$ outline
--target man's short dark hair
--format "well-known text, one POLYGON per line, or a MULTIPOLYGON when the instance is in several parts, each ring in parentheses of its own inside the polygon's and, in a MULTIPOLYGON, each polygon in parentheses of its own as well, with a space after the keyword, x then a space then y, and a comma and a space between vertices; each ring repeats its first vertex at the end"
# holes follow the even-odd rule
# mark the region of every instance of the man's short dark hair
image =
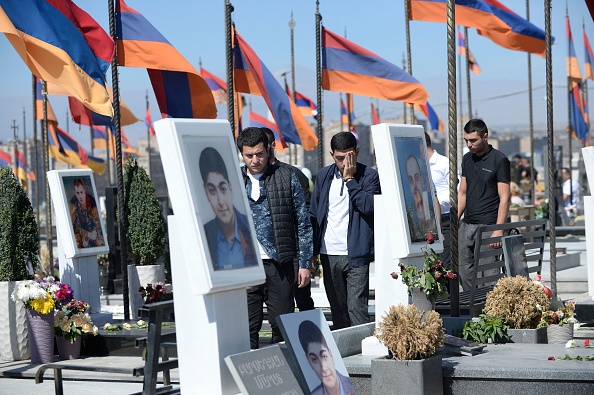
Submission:
POLYGON ((357 149, 357 142, 355 136, 350 132, 339 132, 333 136, 330 143, 331 149, 333 152, 337 150, 342 150, 357 149))
POLYGON ((237 139, 237 146, 240 152, 243 152, 243 146, 254 147, 261 143, 263 143, 266 148, 269 146, 269 142, 268 137, 263 129, 266 128, 253 127, 249 127, 244 129, 239 135, 237 139))
POLYGON ((271 144, 276 141, 275 137, 274 132, 270 129, 266 127, 263 127, 259 129, 261 129, 264 131, 267 136, 268 140, 268 144, 271 144))
POLYGON ((431 146, 431 139, 430 135, 426 132, 425 133, 425 137, 426 145, 429 149, 431 146))
POLYGON ((514 159, 522 159, 523 157, 522 155, 518 153, 519 154, 514 155, 514 159))
POLYGON ((308 351, 309 344, 314 343, 318 343, 324 345, 327 349, 328 347, 326 340, 319 327, 313 322, 309 320, 304 320, 299 326, 298 331, 298 335, 300 343, 306 355, 308 351))
POLYGON ((486 124, 483 120, 479 119, 472 119, 468 121, 464 127, 464 132, 467 133, 472 133, 477 132, 480 137, 484 137, 485 134, 488 133, 488 129, 486 124))
POLYGON ((204 185, 206 184, 209 173, 217 173, 222 175, 226 181, 229 181, 228 175, 225 163, 223 159, 218 151, 212 147, 207 147, 201 152, 199 160, 199 166, 204 185))

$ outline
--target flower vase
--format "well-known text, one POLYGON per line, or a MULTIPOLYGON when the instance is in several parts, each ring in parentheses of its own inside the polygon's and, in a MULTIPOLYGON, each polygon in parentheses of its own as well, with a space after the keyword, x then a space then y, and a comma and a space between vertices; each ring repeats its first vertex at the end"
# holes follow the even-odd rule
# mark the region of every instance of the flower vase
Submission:
POLYGON ((108 293, 109 271, 107 266, 99 265, 99 279, 100 291, 101 295, 107 295, 108 293))
POLYGON ((435 297, 427 295, 424 291, 417 287, 411 287, 410 289, 412 302, 419 310, 424 311, 430 311, 435 309, 435 297))
POLYGON ((61 336, 56 336, 56 343, 60 360, 64 360, 77 359, 80 357, 82 341, 81 336, 76 336, 72 344, 71 341, 65 337, 61 336))
POLYGON ((26 309, 26 315, 28 330, 29 348, 30 352, 31 362, 36 364, 53 362, 54 358, 54 313, 53 311, 47 314, 41 314, 31 309, 26 309))
POLYGON ((574 326, 573 322, 569 324, 560 325, 556 324, 552 324, 547 326, 547 336, 548 344, 564 344, 573 339, 574 326))
POLYGON ((0 359, 7 361, 15 361, 29 359, 29 354, 26 313, 26 309, 23 303, 19 302, 15 303, 11 298, 12 293, 19 282, 8 281, 0 283, 0 359))
POLYGON ((381 358, 375 358, 371 360, 371 377, 372 393, 376 395, 393 395, 397 387, 399 393, 411 395, 431 395, 444 393, 443 382, 442 354, 436 354, 426 359, 416 360, 401 360, 381 358))

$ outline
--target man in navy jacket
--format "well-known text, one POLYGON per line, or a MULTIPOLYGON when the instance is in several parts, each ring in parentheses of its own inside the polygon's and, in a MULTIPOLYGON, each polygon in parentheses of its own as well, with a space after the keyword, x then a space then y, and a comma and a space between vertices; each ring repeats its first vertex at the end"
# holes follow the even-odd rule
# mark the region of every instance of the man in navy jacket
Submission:
POLYGON ((334 329, 342 328, 369 322, 368 306, 369 290, 369 264, 374 258, 374 195, 381 193, 378 171, 357 162, 358 149, 355 136, 349 132, 339 132, 331 138, 331 152, 335 164, 322 168, 317 175, 310 208, 314 233, 314 256, 320 254, 323 271, 324 286, 330 303, 334 329))

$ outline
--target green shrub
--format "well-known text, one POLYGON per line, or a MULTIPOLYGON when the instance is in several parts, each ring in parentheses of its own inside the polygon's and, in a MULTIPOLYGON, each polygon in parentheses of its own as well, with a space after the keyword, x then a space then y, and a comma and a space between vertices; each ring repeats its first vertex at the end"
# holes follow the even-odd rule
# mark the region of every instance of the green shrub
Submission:
POLYGON ((466 322, 462 330, 462 337, 467 340, 472 340, 477 342, 487 344, 490 338, 493 343, 505 343, 509 340, 509 336, 507 330, 509 327, 503 318, 497 317, 488 317, 482 313, 477 321, 471 320, 466 322))
POLYGON ((144 169, 138 165, 137 160, 131 157, 126 162, 124 168, 124 207, 126 207, 127 221, 126 225, 128 250, 135 259, 136 263, 147 264, 154 264, 163 254, 166 242, 165 233, 165 225, 160 206, 151 180, 144 169))
POLYGON ((38 266, 39 240, 39 234, 31 203, 21 185, 13 173, 11 168, 7 166, 0 169, 0 281, 18 281, 27 279, 31 277, 27 272, 25 261, 29 259, 34 268, 38 266))

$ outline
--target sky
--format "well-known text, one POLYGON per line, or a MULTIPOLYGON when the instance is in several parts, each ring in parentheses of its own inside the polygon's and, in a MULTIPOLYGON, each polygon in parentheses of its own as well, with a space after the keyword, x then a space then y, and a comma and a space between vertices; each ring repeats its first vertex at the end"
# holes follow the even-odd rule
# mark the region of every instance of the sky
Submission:
MULTIPOLYGON (((316 100, 315 0, 234 0, 232 18, 237 30, 282 84, 281 75, 291 69, 289 21, 293 12, 296 90, 316 100)), ((482 71, 479 76, 471 74, 472 113, 485 120, 491 130, 528 132, 528 79, 527 54, 502 48, 477 33, 475 29, 469 29, 469 46, 482 71)), ((197 70, 201 61, 205 69, 225 79, 226 71, 225 47, 224 0, 181 0, 164 2, 156 0, 128 0, 127 4, 145 16, 197 70)), ((319 0, 323 27, 343 36, 400 67, 406 54, 404 0, 369 0, 365 2, 350 0, 319 0)), ((447 57, 446 24, 411 20, 410 25, 413 76, 423 84, 429 93, 429 101, 447 126, 447 57)), ((0 52, 2 59, 0 67, 0 143, 13 140, 12 124, 15 119, 21 139, 24 128, 28 137, 32 135, 31 73, 3 34, 0 38, 0 52), (27 114, 23 125, 23 109, 27 114)), ((562 131, 567 124, 566 69, 567 41, 565 37, 565 0, 552 0, 552 33, 556 40, 552 50, 553 70, 554 126, 562 131)), ((121 96, 138 118, 144 119, 145 97, 147 90, 153 121, 161 118, 146 70, 119 67, 119 85, 121 96)), ((594 44, 594 23, 583 0, 569 0, 569 13, 575 48, 583 77, 584 69, 583 22, 590 42, 594 44)), ((545 58, 532 55, 533 106, 535 130, 546 130, 545 72, 545 58)), ((67 98, 59 96, 48 96, 62 128, 69 131, 84 147, 90 150, 88 127, 81 128, 67 119, 67 98)), ((107 0, 75 0, 76 4, 87 12, 109 32, 107 0)), ((339 93, 323 91, 324 122, 338 121, 340 112, 339 93)), ((356 121, 370 124, 370 97, 354 96, 356 121)), ((544 30, 544 0, 529 0, 531 22, 544 30)), ((379 100, 380 118, 392 118, 402 114, 403 103, 379 100)), ((133 145, 140 138, 147 137, 144 121, 124 128, 133 145)), ((526 2, 518 0, 500 0, 506 6, 522 16, 526 17, 526 2)), ((260 97, 248 96, 256 112, 266 116, 268 110, 260 97)), ((463 78, 463 113, 467 112, 465 75, 463 78)), ((227 118, 227 108, 218 105, 218 118, 227 118)), ((107 74, 111 84, 111 68, 107 74)))

